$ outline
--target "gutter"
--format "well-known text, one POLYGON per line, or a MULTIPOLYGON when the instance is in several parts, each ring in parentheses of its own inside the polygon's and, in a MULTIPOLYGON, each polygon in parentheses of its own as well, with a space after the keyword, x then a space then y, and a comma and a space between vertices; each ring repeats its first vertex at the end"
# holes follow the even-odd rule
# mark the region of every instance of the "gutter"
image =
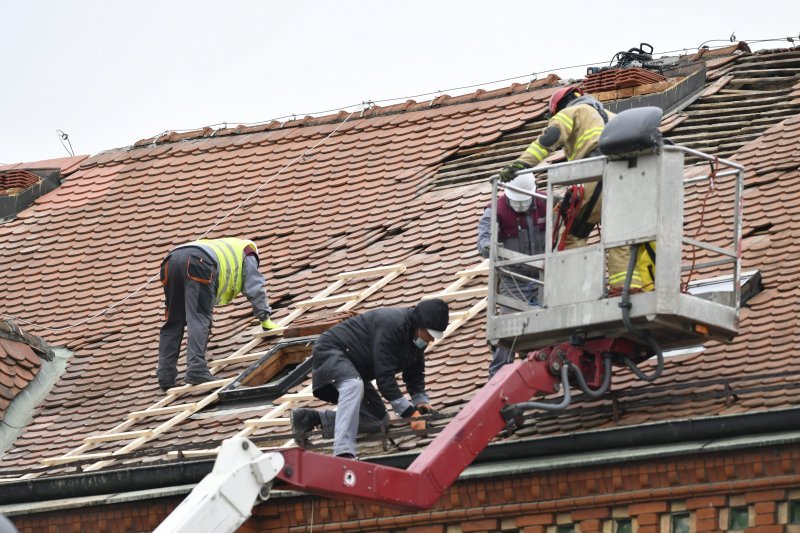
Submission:
MULTIPOLYGON (((542 439, 530 439, 492 444, 480 454, 474 463, 460 476, 461 480, 527 473, 549 469, 613 463, 695 453, 720 452, 747 448, 800 443, 800 408, 779 411, 647 424, 623 428, 591 431, 542 439), (779 434, 772 431, 777 427, 783 429, 779 434)), ((139 466, 123 469, 0 483, 0 512, 19 514, 37 512, 30 503, 58 499, 61 508, 84 506, 89 505, 85 498, 95 495, 95 504, 107 502, 107 495, 152 490, 151 498, 175 494, 175 486, 196 484, 213 468, 213 459, 160 465, 139 466)), ((370 458, 370 462, 401 468, 407 467, 416 457, 416 453, 370 458)), ((294 495, 298 492, 275 490, 271 496, 294 495)))

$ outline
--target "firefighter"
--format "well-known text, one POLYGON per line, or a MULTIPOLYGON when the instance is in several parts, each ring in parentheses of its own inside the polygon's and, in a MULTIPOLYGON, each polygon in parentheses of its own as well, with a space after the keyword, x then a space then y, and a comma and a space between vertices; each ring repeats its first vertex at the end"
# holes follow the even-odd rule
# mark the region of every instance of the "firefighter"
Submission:
MULTIPOLYGON (((333 453, 338 457, 356 458, 356 436, 358 432, 374 433, 386 426, 389 419, 382 396, 390 403, 395 413, 405 419, 435 413, 425 389, 425 347, 434 339, 441 339, 448 324, 449 312, 447 303, 439 299, 422 300, 411 308, 381 308, 372 310, 344 321, 321 334, 312 351, 312 386, 314 397, 338 405, 336 410, 293 409, 290 415, 293 437, 299 446, 305 446, 309 432, 321 425, 323 438, 334 439, 333 453), (400 372, 411 400, 403 396, 395 376, 400 372), (377 391, 372 384, 372 379, 377 382, 377 391)), ((424 429, 424 421, 412 421, 412 429, 424 429)))
MULTIPOLYGON (((502 181, 511 181, 517 171, 532 167, 539 163, 552 151, 562 147, 569 161, 602 155, 597 147, 600 136, 607 122, 616 115, 605 110, 600 102, 573 84, 555 91, 549 102, 550 120, 538 138, 534 140, 518 159, 501 169, 499 174, 502 181)), ((586 245, 586 239, 600 220, 602 198, 601 187, 596 187, 597 181, 569 188, 562 205, 568 222, 559 238, 563 248, 572 248, 586 245)), ((609 249, 607 262, 610 288, 614 291, 621 287, 625 280, 630 252, 626 247, 609 249)), ((631 283, 631 289, 642 289, 642 281, 637 267, 631 283)))
MULTIPOLYGON (((530 256, 544 253, 546 204, 544 200, 511 190, 499 194, 497 201, 498 241, 506 249, 530 256)), ((500 273, 498 284, 499 294, 520 300, 531 305, 538 305, 538 288, 536 283, 512 276, 500 273)), ((490 203, 484 210, 478 224, 477 246, 479 254, 488 259, 491 236, 492 210, 490 203)), ((513 362, 514 354, 506 348, 496 347, 488 371, 489 379, 505 364, 513 362)), ((519 189, 535 191, 535 177, 531 174, 522 174, 509 183, 519 189)), ((506 267, 511 271, 529 278, 539 279, 538 270, 522 265, 506 267)), ((499 306, 500 313, 513 312, 509 307, 499 306)))
POLYGON ((160 330, 157 377, 160 388, 165 391, 174 386, 177 375, 177 362, 185 327, 188 331, 187 346, 187 368, 183 380, 188 384, 200 384, 214 379, 207 366, 205 354, 211 328, 213 306, 229 304, 240 292, 244 294, 250 302, 255 316, 265 331, 279 327, 270 318, 271 310, 264 287, 264 276, 258 271, 259 261, 256 244, 249 240, 234 238, 215 239, 194 241, 174 248, 161 263, 160 276, 166 303, 165 322, 160 330))

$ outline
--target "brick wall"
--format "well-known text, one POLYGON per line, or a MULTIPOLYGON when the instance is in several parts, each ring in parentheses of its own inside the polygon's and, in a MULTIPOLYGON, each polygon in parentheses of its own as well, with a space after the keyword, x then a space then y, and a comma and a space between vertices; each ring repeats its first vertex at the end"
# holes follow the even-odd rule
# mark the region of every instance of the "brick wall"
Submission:
POLYGON ((9 518, 21 533, 106 533, 149 532, 156 528, 182 500, 181 496, 109 505, 89 506, 78 509, 68 509, 22 516, 10 516, 9 518))
MULTIPOLYGON (((727 530, 732 508, 748 521, 745 531, 755 533, 800 532, 800 525, 788 525, 791 501, 800 501, 800 447, 787 446, 782 448, 711 455, 684 456, 598 467, 551 471, 529 475, 459 483, 450 489, 431 510, 420 512, 406 512, 372 504, 363 504, 306 496, 273 499, 256 506, 253 517, 239 530, 247 533, 261 531, 383 531, 397 533, 444 533, 510 531, 529 533, 557 533, 559 525, 579 533, 614 532, 617 522, 629 521, 633 531, 646 532, 671 531, 671 520, 683 520, 693 532, 727 530)), ((178 497, 150 501, 11 517, 21 532, 150 531, 178 504, 178 497)))

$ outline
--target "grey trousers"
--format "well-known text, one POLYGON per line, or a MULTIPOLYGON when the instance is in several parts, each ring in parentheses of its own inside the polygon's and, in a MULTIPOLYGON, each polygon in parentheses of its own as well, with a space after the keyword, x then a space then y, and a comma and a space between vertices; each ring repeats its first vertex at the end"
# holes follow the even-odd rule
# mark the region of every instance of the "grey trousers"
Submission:
POLYGON ((356 436, 358 432, 371 433, 380 432, 382 425, 388 424, 388 414, 385 409, 381 396, 371 383, 366 383, 360 379, 347 379, 335 383, 339 396, 336 410, 325 410, 320 412, 323 438, 334 438, 333 455, 339 455, 347 453, 357 456, 356 436), (383 419, 378 418, 373 414, 381 405, 384 413, 383 419))
POLYGON ((166 303, 165 321, 160 331, 157 373, 159 384, 163 387, 169 387, 174 384, 177 376, 177 364, 185 327, 188 331, 187 346, 187 363, 186 376, 204 376, 209 374, 205 354, 212 323, 212 315, 217 274, 215 265, 202 251, 192 248, 178 248, 169 254, 163 262, 161 268, 161 277, 166 303))

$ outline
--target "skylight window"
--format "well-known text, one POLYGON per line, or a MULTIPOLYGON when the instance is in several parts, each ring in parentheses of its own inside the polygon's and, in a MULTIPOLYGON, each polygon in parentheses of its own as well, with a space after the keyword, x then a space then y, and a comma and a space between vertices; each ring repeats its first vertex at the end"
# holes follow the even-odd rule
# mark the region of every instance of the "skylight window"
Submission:
MULTIPOLYGON (((733 279, 732 275, 727 275, 711 278, 695 280, 689 284, 689 294, 728 305, 732 305, 733 291, 733 279)), ((740 276, 741 298, 741 305, 743 305, 751 298, 760 292, 763 288, 761 282, 761 274, 759 270, 743 272, 740 276)))
POLYGON ((311 370, 311 352, 315 336, 300 337, 280 342, 267 351, 257 362, 249 367, 238 377, 219 392, 219 398, 221 403, 250 400, 257 400, 261 402, 270 402, 282 396, 308 376, 311 370))

